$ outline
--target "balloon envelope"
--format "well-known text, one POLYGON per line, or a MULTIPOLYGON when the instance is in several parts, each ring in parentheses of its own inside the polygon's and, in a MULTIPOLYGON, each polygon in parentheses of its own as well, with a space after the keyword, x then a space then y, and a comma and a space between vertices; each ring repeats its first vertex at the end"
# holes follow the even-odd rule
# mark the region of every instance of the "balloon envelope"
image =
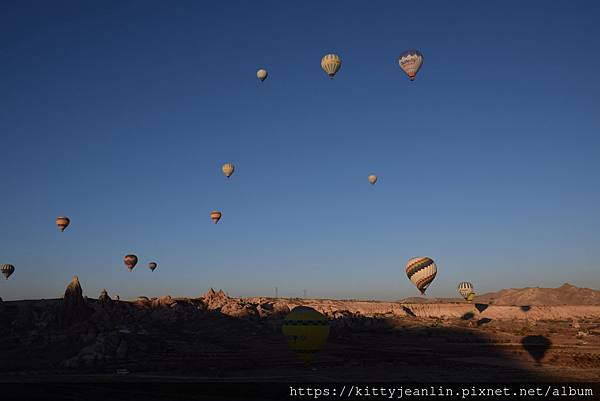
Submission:
POLYGON ((321 63, 321 67, 332 80, 341 67, 341 60, 338 55, 334 54, 328 54, 322 57, 321 63))
POLYGON ((70 223, 70 219, 69 218, 64 216, 59 216, 61 217, 57 217, 55 222, 56 224, 62 232, 68 227, 70 223))
POLYGON ((10 264, 3 264, 0 266, 0 270, 7 280, 13 273, 14 273, 15 269, 14 265, 10 264))
POLYGON ((368 178, 370 184, 373 185, 377 182, 378 178, 376 175, 369 175, 368 178))
POLYGON ((405 269, 407 275, 410 280, 419 290, 423 294, 436 276, 437 272, 437 266, 431 258, 425 257, 417 257, 409 260, 405 269))
POLYGON ((458 293, 466 300, 468 300, 469 295, 473 293, 474 293, 474 288, 471 282, 460 282, 457 288, 458 293))
POLYGON ((216 225, 220 219, 222 215, 221 212, 217 211, 212 211, 210 216, 212 220, 216 225))
POLYGON ((400 55, 398 62, 403 71, 407 74, 410 80, 414 80, 423 63, 423 54, 416 50, 412 49, 406 51, 400 55))
POLYGON ((268 73, 267 70, 263 69, 259 69, 256 74, 257 78, 262 82, 263 81, 268 77, 268 73))
POLYGON ((138 259, 136 255, 130 254, 128 255, 126 255, 123 260, 125 264, 129 270, 131 272, 136 265, 138 261, 138 259))
POLYGON ((330 329, 328 319, 313 308, 302 306, 296 306, 285 318, 282 328, 283 335, 285 336, 290 348, 297 353, 298 357, 307 364, 313 360, 316 353, 323 347, 329 335, 330 329))
POLYGON ((223 163, 222 170, 223 174, 228 178, 234 173, 235 168, 233 164, 231 163, 225 163, 224 165, 223 163))
POLYGON ((157 268, 157 263, 155 262, 149 262, 148 266, 152 272, 153 271, 157 268))

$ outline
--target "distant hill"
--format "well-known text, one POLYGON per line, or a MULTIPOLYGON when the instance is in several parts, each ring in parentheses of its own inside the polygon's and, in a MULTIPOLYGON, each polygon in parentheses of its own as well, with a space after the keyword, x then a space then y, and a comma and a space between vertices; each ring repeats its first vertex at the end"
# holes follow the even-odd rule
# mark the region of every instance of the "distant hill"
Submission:
POLYGON ((479 295, 475 298, 475 302, 499 305, 533 306, 544 305, 552 306, 559 305, 600 305, 600 291, 588 288, 580 288, 569 284, 565 284, 557 288, 548 288, 530 287, 519 289, 505 289, 495 292, 479 295))

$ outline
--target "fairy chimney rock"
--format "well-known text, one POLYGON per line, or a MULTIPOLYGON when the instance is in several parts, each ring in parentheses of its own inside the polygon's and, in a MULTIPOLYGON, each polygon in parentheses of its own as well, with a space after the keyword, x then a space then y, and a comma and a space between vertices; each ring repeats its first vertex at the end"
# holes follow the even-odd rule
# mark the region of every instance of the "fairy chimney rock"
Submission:
POLYGON ((84 299, 82 293, 82 289, 79 281, 77 276, 74 276, 70 283, 68 285, 65 291, 64 296, 64 302, 65 306, 76 307, 84 304, 84 299))
POLYGON ((104 303, 112 301, 112 300, 108 293, 106 289, 102 289, 102 290, 98 299, 99 301, 104 303))
POLYGON ((223 290, 218 290, 220 291, 216 292, 211 287, 208 292, 204 296, 204 301, 207 306, 209 310, 218 310, 229 302, 232 301, 223 290))

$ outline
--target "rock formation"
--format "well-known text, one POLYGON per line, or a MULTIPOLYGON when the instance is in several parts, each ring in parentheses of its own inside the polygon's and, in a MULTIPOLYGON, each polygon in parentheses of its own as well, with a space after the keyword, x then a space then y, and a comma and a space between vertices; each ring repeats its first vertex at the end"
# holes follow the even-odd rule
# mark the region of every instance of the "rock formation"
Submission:
POLYGON ((88 308, 84 299, 81 286, 77 276, 74 276, 72 280, 68 285, 65 291, 62 304, 62 310, 59 316, 60 323, 69 324, 84 319, 89 315, 90 309, 88 308))
POLYGON ((168 296, 164 296, 157 298, 153 298, 151 304, 153 308, 157 308, 170 307, 176 304, 176 300, 174 300, 171 296, 167 295, 168 296))
POLYGON ((102 303, 110 303, 112 300, 108 293, 106 289, 103 289, 100 294, 99 298, 97 299, 102 303))
POLYGON ((258 317, 258 313, 255 307, 251 304, 246 304, 242 302, 232 300, 226 304, 219 310, 224 314, 232 317, 241 318, 251 318, 258 317))
POLYGON ((588 288, 577 287, 565 282, 561 287, 555 288, 549 288, 533 287, 514 289, 505 289, 497 292, 484 294, 475 298, 477 302, 492 303, 496 305, 541 306, 578 305, 600 305, 600 291, 588 288))
POLYGON ((77 276, 74 276, 72 280, 68 285, 65 291, 63 301, 64 299, 64 306, 77 307, 84 304, 84 300, 80 283, 77 276))
POLYGON ((211 287, 208 292, 204 295, 203 299, 209 310, 220 310, 224 306, 231 301, 231 300, 223 290, 218 290, 220 291, 216 292, 211 287))

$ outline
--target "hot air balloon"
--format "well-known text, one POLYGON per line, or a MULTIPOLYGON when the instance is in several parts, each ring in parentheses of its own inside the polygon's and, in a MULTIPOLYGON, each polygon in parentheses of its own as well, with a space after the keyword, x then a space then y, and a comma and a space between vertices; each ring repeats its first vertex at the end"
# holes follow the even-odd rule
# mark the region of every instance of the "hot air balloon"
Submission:
POLYGON ((313 308, 302 306, 297 306, 286 316, 282 327, 282 331, 291 349, 296 352, 299 357, 304 363, 308 364, 313 360, 315 353, 319 351, 323 346, 328 338, 330 329, 328 319, 313 308))
POLYGON ((398 62, 400 66, 403 70, 408 76, 411 81, 415 79, 417 73, 421 67, 423 63, 423 55, 417 50, 412 49, 406 51, 400 55, 398 62))
POLYGON ((259 69, 256 74, 257 78, 262 82, 268 77, 268 73, 267 70, 263 69, 259 69))
POLYGON ((3 264, 0 266, 0 270, 7 280, 13 274, 15 270, 15 267, 11 264, 3 264))
POLYGON ((427 257, 417 257, 409 260, 405 268, 407 276, 410 280, 424 296, 426 290, 437 274, 437 269, 436 265, 432 259, 427 257))
POLYGON ((234 173, 235 168, 233 164, 231 163, 225 163, 224 165, 223 163, 222 170, 223 174, 228 178, 234 173))
POLYGON ((378 177, 375 175, 369 175, 368 178, 369 182, 371 185, 375 185, 376 181, 377 183, 378 177))
POLYGON ((458 292, 464 299, 469 301, 473 299, 475 295, 473 285, 469 282, 460 282, 457 288, 458 292))
POLYGON ((138 259, 136 255, 130 254, 128 255, 126 255, 123 260, 125 264, 129 270, 131 272, 136 265, 138 261, 138 259))
POLYGON ((210 217, 216 225, 221 218, 221 212, 217 211, 212 211, 210 217))
POLYGON ((70 223, 70 219, 69 218, 64 216, 61 216, 56 218, 56 224, 62 232, 68 227, 70 223))
POLYGON ((157 263, 155 262, 150 262, 149 261, 148 266, 151 271, 154 271, 157 267, 157 263))
POLYGON ((341 67, 341 60, 338 55, 334 54, 327 54, 322 58, 321 63, 322 68, 332 80, 341 67))

